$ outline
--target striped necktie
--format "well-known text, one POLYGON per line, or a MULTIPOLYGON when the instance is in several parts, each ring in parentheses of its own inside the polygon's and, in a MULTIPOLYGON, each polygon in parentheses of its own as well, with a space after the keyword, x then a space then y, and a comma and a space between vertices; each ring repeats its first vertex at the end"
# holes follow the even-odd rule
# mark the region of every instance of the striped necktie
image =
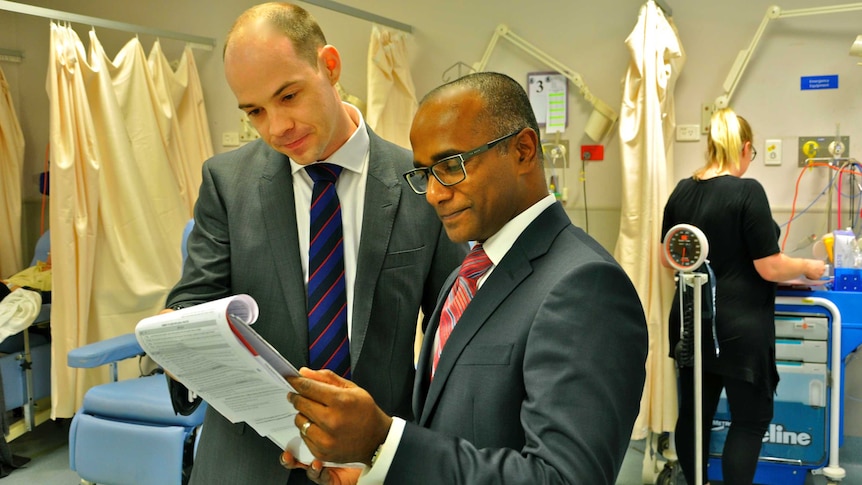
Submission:
POLYGON ((434 355, 432 370, 432 378, 435 372, 444 346, 460 317, 476 293, 479 278, 489 270, 493 264, 485 252, 481 244, 477 243, 463 261, 456 281, 449 293, 442 310, 438 330, 438 346, 434 355))
POLYGON ((310 214, 308 282, 309 363, 312 369, 328 368, 344 378, 350 378, 350 362, 347 326, 347 309, 341 209, 335 187, 335 183, 343 167, 325 163, 315 163, 304 168, 314 182, 310 214))

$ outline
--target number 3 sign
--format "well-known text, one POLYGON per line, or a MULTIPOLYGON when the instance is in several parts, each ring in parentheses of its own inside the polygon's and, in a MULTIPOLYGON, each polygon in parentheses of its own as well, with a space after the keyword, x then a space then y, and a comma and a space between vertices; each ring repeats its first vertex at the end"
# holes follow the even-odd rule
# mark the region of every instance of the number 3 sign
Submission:
POLYGON ((528 74, 528 94, 535 115, 539 125, 546 128, 546 133, 563 132, 567 124, 567 90, 568 84, 565 76, 556 72, 537 72, 528 74))

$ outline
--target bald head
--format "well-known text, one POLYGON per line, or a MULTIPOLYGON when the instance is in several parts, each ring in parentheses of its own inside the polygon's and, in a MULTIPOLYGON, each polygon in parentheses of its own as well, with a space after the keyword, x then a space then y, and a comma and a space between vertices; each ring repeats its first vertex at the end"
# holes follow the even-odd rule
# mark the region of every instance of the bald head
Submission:
POLYGON ((327 44, 324 34, 314 17, 306 10, 296 5, 282 2, 270 2, 253 6, 241 14, 234 23, 227 35, 225 43, 225 56, 230 49, 233 41, 253 33, 257 33, 262 29, 269 29, 290 39, 298 56, 306 60, 316 68, 319 49, 327 44))

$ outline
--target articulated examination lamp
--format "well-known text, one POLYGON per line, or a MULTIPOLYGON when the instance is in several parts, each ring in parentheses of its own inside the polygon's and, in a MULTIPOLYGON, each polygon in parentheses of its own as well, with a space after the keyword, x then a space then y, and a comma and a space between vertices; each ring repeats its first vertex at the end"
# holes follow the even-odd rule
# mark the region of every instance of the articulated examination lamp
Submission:
MULTIPOLYGON (((862 57, 862 35, 858 35, 856 39, 851 46, 850 51, 850 56, 862 57)), ((862 65, 862 61, 856 64, 862 65)))
MULTIPOLYGON (((714 105, 715 109, 728 107, 732 96, 752 56, 754 51, 764 32, 768 23, 774 19, 797 17, 822 14, 837 13, 862 10, 862 3, 847 4, 787 10, 783 10, 774 4, 768 8, 748 48, 739 52, 723 85, 724 93, 716 98, 714 105)), ((859 35, 851 48, 851 55, 856 55, 862 57, 862 42, 859 35)))
POLYGON ((483 71, 487 64, 499 38, 504 38, 513 44, 563 75, 575 85, 586 100, 592 104, 593 110, 586 124, 585 132, 592 140, 599 142, 606 137, 618 117, 617 113, 611 106, 594 96, 587 87, 580 74, 569 68, 514 33, 505 24, 499 24, 496 29, 481 60, 473 65, 474 71, 483 71))

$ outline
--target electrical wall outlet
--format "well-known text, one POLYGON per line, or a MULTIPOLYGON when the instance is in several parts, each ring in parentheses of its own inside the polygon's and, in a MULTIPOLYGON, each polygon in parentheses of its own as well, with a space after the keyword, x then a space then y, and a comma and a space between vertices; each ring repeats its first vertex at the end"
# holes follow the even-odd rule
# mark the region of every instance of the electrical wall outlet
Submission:
POLYGON ((763 161, 764 165, 771 166, 776 166, 781 165, 782 151, 781 139, 765 139, 763 161))
POLYGON ((239 134, 236 132, 223 132, 222 135, 222 146, 227 147, 234 147, 239 146, 239 134))
POLYGON ((695 124, 696 125, 678 125, 676 128, 676 141, 699 141, 701 136, 700 131, 700 126, 695 124))

